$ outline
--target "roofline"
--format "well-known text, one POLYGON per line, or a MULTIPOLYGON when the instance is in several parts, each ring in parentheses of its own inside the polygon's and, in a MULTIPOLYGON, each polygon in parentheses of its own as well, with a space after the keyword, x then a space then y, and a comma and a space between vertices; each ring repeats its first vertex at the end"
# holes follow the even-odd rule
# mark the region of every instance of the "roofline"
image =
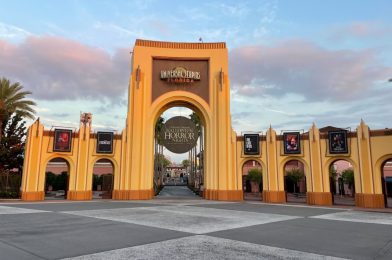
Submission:
POLYGON ((138 39, 136 39, 135 46, 149 47, 160 48, 184 49, 226 49, 226 43, 224 42, 214 42, 210 43, 194 42, 173 42, 157 41, 138 39))

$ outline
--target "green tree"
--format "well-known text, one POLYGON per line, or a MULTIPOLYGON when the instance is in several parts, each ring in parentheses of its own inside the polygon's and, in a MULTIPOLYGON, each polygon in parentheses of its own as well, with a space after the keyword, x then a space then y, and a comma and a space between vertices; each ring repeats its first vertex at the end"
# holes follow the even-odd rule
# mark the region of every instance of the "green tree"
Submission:
POLYGON ((52 186, 52 190, 54 186, 56 181, 56 177, 57 175, 49 171, 50 172, 46 172, 46 176, 45 193, 48 190, 49 186, 52 186))
POLYGON ((342 172, 342 176, 344 183, 348 184, 349 186, 353 184, 354 182, 354 173, 353 169, 348 168, 348 169, 343 170, 342 172))
POLYGON ((199 133, 200 133, 202 125, 201 120, 197 113, 193 112, 190 116, 190 119, 195 123, 197 130, 198 128, 199 133))
POLYGON ((297 168, 293 168, 290 170, 286 171, 286 175, 288 179, 289 179, 293 182, 294 188, 294 193, 296 193, 296 187, 299 181, 301 181, 304 177, 304 173, 301 169, 297 168))
POLYGON ((166 158, 163 154, 156 154, 155 156, 159 166, 163 166, 161 167, 165 168, 172 163, 171 162, 171 161, 166 158))
POLYGON ((336 178, 338 175, 338 174, 334 166, 332 164, 329 170, 329 174, 330 178, 333 178, 331 179, 336 180, 336 178))
POLYGON ((56 179, 54 185, 54 190, 66 190, 67 188, 68 173, 65 171, 64 170, 61 174, 56 176, 56 179))
POLYGON ((261 170, 257 168, 253 168, 248 171, 248 175, 247 175, 246 179, 252 182, 256 182, 259 185, 262 181, 262 172, 261 170))
POLYGON ((26 99, 27 94, 28 95, 32 93, 29 91, 22 91, 23 87, 19 82, 11 84, 9 80, 5 78, 1 78, 0 81, 0 142, 3 135, 3 127, 8 120, 14 113, 18 113, 21 117, 25 117, 29 118, 34 119, 35 110, 31 108, 37 104, 33 101, 26 99))
POLYGON ((165 121, 163 117, 161 117, 163 116, 159 117, 156 123, 155 128, 155 137, 157 141, 157 144, 162 144, 160 136, 160 133, 164 125, 164 121, 165 121))
POLYGON ((8 121, 4 121, 6 126, 2 129, 1 135, 4 137, 0 140, 0 169, 7 170, 14 169, 16 168, 20 170, 22 169, 24 157, 24 149, 26 133, 26 127, 21 115, 17 112, 10 117, 8 117, 8 121))
POLYGON ((181 164, 182 164, 183 167, 186 168, 190 166, 190 161, 188 159, 184 159, 181 164))

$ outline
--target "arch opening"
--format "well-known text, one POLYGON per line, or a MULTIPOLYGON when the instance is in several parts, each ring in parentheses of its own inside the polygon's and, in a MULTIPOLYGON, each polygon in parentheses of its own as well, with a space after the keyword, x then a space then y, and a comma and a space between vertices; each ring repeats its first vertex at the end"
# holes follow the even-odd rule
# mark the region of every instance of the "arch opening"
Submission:
POLYGON ((263 184, 263 177, 262 179, 263 170, 262 165, 258 161, 250 159, 244 162, 242 168, 242 184, 243 188, 244 200, 262 200, 263 184))
POLYGON ((155 121, 154 140, 154 165, 153 169, 154 173, 153 183, 154 187, 155 195, 161 196, 184 197, 194 197, 195 195, 203 196, 205 173, 205 128, 205 121, 202 114, 196 107, 189 103, 176 101, 165 105, 159 112, 155 121), (181 127, 177 126, 173 128, 166 128, 166 123, 177 117, 185 118, 193 123, 195 128, 190 132, 198 134, 194 135, 190 135, 179 133, 180 138, 173 137, 165 134, 170 130, 177 129, 183 131, 181 127), (165 138, 174 138, 174 140, 168 140, 165 138), (179 141, 174 145, 171 143, 179 141), (180 139, 183 138, 184 144, 180 139), (187 144, 188 142, 193 144, 187 144))
POLYGON ((293 159, 286 162, 284 166, 284 186, 286 194, 286 201, 293 203, 306 203, 307 199, 307 189, 306 182, 305 165, 301 161, 293 159))
POLYGON ((92 183, 92 199, 111 199, 113 191, 114 173, 114 166, 112 161, 108 159, 104 158, 96 161, 93 168, 92 183))
POLYGON ((343 159, 339 159, 334 161, 330 164, 329 169, 330 189, 333 196, 333 205, 340 205, 355 206, 355 179, 354 168, 352 164, 348 161, 343 159))
POLYGON ((382 182, 382 193, 383 191, 385 207, 390 208, 392 208, 392 159, 388 159, 382 164, 381 168, 382 174, 381 178, 382 182))
POLYGON ((70 167, 69 163, 65 158, 57 157, 50 160, 47 164, 45 171, 45 200, 62 200, 67 199, 67 195, 69 186, 69 177, 70 167))

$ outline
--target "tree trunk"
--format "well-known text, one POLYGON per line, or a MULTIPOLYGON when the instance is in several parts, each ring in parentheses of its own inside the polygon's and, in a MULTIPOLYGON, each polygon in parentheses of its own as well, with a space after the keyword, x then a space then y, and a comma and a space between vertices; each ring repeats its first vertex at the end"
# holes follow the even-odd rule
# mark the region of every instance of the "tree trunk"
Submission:
POLYGON ((3 120, 1 116, 0 119, 0 143, 2 139, 3 129, 3 120))

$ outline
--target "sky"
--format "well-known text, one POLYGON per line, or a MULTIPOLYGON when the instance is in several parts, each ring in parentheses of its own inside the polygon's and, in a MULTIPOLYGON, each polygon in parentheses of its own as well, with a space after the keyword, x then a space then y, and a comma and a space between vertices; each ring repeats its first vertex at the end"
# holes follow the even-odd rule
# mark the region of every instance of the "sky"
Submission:
MULTIPOLYGON (((391 128, 392 94, 392 57, 392 3, 387 0, 345 0, 315 1, 311 0, 203 1, 169 1, 147 0, 125 1, 106 0, 96 1, 0 0, 0 76, 22 84, 25 89, 34 93, 29 97, 37 102, 37 115, 48 128, 56 126, 78 127, 80 112, 92 112, 94 129, 114 130, 120 132, 124 128, 127 109, 127 89, 130 72, 130 54, 136 39, 167 41, 196 42, 201 38, 206 42, 226 42, 229 54, 229 76, 231 84, 231 103, 232 125, 237 134, 250 131, 265 132, 270 125, 279 133, 286 130, 308 131, 313 123, 320 128, 328 125, 355 130, 362 118, 372 129, 391 128)), ((172 115, 187 112, 172 110, 172 115)))

